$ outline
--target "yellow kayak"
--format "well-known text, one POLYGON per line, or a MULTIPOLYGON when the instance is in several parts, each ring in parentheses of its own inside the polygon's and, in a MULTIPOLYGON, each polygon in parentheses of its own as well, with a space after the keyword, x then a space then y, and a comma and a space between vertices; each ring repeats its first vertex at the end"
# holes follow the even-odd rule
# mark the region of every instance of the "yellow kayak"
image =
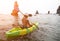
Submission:
POLYGON ((19 27, 13 28, 10 30, 6 32, 6 37, 10 37, 13 36, 11 37, 18 36, 22 36, 30 33, 37 29, 38 23, 34 23, 36 24, 32 25, 32 27, 27 28, 23 29, 19 27))

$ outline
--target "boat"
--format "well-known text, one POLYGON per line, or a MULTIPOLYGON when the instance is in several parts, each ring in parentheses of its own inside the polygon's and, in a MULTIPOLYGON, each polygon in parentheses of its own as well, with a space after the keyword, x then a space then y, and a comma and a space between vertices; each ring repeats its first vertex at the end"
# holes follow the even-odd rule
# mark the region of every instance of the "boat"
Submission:
POLYGON ((37 29, 38 23, 34 23, 31 27, 22 29, 21 27, 17 27, 13 28, 10 30, 6 32, 6 37, 12 37, 19 36, 23 36, 28 34, 32 32, 37 29))

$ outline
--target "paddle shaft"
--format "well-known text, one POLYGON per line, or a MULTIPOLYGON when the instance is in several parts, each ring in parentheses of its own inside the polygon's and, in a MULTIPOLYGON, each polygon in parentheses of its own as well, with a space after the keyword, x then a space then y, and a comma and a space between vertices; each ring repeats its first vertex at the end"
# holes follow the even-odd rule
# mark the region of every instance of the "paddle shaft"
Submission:
POLYGON ((20 10, 19 12, 23 15, 24 15, 20 10))

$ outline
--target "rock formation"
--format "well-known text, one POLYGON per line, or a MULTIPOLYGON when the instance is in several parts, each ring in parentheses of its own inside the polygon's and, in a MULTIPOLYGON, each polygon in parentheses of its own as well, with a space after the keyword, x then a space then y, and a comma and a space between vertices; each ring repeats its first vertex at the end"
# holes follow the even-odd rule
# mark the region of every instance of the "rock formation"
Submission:
POLYGON ((60 16, 60 5, 57 10, 57 14, 59 14, 60 16))
POLYGON ((50 14, 50 11, 48 11, 48 14, 50 14))
POLYGON ((35 14, 39 14, 39 13, 37 9, 35 14))

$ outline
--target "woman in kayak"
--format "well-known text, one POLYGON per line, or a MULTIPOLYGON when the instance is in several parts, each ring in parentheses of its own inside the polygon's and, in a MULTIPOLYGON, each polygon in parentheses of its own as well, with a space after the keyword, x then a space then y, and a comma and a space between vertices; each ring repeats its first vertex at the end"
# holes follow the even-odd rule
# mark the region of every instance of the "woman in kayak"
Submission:
POLYGON ((11 14, 14 18, 15 22, 14 20, 13 26, 18 26, 19 25, 18 18, 18 12, 21 10, 19 10, 17 1, 15 1, 14 6, 14 8, 11 14))
POLYGON ((17 1, 15 1, 14 6, 14 8, 11 14, 12 15, 16 17, 18 17, 19 8, 18 7, 17 1))
POLYGON ((30 27, 32 25, 29 23, 28 16, 26 15, 24 15, 22 19, 22 23, 24 28, 30 27))

